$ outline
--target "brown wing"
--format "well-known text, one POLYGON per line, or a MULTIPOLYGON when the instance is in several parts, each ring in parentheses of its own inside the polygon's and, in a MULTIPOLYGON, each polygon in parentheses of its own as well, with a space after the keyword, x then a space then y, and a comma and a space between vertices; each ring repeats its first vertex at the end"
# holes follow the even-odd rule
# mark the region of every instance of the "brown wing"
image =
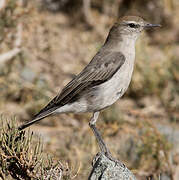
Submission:
POLYGON ((21 129, 26 127, 43 118, 51 114, 57 109, 62 106, 70 102, 70 100, 80 93, 81 92, 86 88, 98 85, 105 82, 106 81, 112 77, 120 67, 124 64, 125 58, 123 54, 119 52, 109 52, 99 51, 94 57, 91 61, 83 70, 80 74, 79 74, 65 86, 63 90, 53 99, 36 115, 32 121, 23 126, 22 127, 21 129))
POLYGON ((125 58, 123 54, 119 52, 99 52, 94 57, 90 63, 86 66, 80 74, 79 74, 65 86, 63 90, 44 108, 38 113, 38 115, 51 109, 53 110, 58 108, 68 103, 72 98, 78 94, 85 88, 98 85, 106 81, 111 78, 120 67, 121 67, 125 60, 125 58))

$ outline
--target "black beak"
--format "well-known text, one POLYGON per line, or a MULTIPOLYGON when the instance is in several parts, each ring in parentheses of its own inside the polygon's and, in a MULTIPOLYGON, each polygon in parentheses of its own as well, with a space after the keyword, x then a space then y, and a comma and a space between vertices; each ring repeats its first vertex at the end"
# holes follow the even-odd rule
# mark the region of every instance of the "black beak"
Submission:
POLYGON ((147 23, 143 26, 146 28, 152 28, 157 27, 161 27, 161 25, 159 24, 153 24, 147 23))

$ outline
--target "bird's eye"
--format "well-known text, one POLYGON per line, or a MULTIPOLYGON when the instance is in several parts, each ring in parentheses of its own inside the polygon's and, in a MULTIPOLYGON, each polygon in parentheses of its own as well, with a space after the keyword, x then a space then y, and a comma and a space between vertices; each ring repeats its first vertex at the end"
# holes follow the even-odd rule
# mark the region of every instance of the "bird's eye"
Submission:
POLYGON ((133 23, 129 23, 128 26, 132 28, 138 28, 140 26, 138 25, 133 23))

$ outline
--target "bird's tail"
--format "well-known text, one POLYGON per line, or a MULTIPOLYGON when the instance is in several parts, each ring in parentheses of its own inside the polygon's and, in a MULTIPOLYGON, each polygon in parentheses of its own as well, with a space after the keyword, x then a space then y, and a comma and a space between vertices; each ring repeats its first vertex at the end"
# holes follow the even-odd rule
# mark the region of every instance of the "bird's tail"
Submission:
POLYGON ((44 116, 42 116, 35 118, 32 120, 26 123, 21 125, 21 126, 18 127, 19 132, 20 131, 24 129, 37 122, 41 120, 50 115, 51 114, 47 114, 44 116))

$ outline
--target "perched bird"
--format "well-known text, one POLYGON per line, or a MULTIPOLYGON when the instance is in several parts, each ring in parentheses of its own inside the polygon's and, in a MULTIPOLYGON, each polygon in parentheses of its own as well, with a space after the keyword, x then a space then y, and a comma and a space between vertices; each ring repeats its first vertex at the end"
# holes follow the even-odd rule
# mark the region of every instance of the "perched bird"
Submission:
POLYGON ((54 98, 30 121, 22 125, 17 129, 21 130, 46 117, 54 114, 69 113, 79 113, 92 112, 93 116, 91 119, 89 124, 93 131, 97 139, 100 148, 103 153, 109 154, 109 150, 108 150, 99 133, 95 125, 101 110, 102 110, 110 106, 118 100, 126 91, 130 83, 133 71, 135 58, 135 44, 137 39, 141 33, 145 28, 159 27, 161 25, 155 24, 151 24, 145 21, 141 17, 133 16, 124 16, 118 20, 118 22, 114 24, 110 30, 106 40, 104 44, 101 48, 86 67, 73 79, 69 82, 59 94, 54 98))

